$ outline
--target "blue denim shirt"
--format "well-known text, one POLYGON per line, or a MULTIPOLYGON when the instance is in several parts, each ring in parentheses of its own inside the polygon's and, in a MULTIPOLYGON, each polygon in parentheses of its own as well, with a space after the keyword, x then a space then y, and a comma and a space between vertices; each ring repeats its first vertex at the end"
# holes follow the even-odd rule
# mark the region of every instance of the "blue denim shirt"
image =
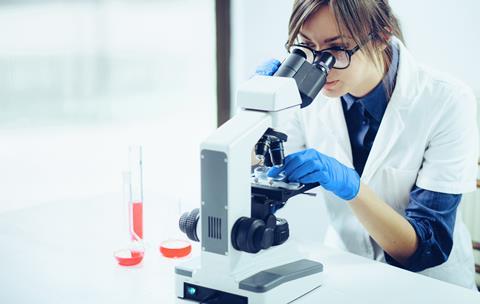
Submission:
MULTIPOLYGON (((431 191, 414 186, 411 191, 409 201, 404 216, 411 224, 416 232, 419 241, 417 250, 409 259, 405 265, 400 264, 385 252, 386 262, 392 265, 413 271, 419 271, 442 264, 447 260, 453 246, 453 232, 457 207, 461 198, 461 194, 450 194, 431 191)), ((370 93, 363 97, 358 98, 348 94, 341 97, 342 103, 351 145, 354 167, 357 172, 361 176, 387 106, 390 94, 394 90, 399 61, 399 49, 392 43, 392 60, 388 70, 383 79, 370 93)))

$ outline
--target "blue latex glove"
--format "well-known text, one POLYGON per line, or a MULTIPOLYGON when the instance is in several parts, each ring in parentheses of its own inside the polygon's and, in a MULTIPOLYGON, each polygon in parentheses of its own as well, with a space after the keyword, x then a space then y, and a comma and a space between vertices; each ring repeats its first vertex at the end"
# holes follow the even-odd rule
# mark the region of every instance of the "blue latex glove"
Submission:
POLYGON ((270 59, 261 65, 256 68, 256 70, 255 74, 265 76, 272 76, 278 69, 281 64, 281 62, 275 59, 270 59))
POLYGON ((284 171, 287 179, 291 182, 309 183, 313 183, 317 182, 327 190, 331 191, 339 197, 345 200, 350 200, 356 197, 359 191, 360 183, 360 178, 357 172, 353 169, 347 167, 331 157, 325 155, 313 149, 308 149, 285 156, 285 161, 283 167, 273 167, 268 171, 268 176, 273 177, 284 171))

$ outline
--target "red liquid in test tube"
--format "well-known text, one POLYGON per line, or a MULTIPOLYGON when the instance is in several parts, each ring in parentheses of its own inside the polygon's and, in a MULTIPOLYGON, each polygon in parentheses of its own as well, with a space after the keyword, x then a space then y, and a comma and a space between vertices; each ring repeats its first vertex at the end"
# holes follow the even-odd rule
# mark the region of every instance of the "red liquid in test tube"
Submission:
MULTIPOLYGON (((132 208, 132 228, 134 233, 141 239, 143 239, 143 202, 139 201, 135 201, 131 204, 132 208)), ((136 240, 135 236, 136 235, 132 234, 132 240, 136 240)))
POLYGON ((143 239, 143 191, 142 168, 142 150, 141 146, 129 146, 129 164, 131 175, 131 186, 130 215, 130 222, 131 226, 130 229, 132 236, 132 240, 139 240, 143 239))

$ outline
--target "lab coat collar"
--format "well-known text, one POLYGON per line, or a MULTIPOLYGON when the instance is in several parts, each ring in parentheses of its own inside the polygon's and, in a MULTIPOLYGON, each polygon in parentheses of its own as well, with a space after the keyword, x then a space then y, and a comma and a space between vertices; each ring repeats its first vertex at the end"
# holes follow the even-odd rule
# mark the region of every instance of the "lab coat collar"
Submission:
MULTIPOLYGON (((393 36, 393 43, 397 44, 400 50, 399 63, 395 87, 389 102, 365 166, 361 179, 364 183, 368 183, 383 163, 386 157, 395 145, 396 141, 401 134, 405 126, 404 121, 412 103, 420 90, 421 86, 418 75, 418 66, 412 56, 400 40, 393 36)), ((336 156, 338 160, 348 166, 353 168, 353 161, 350 141, 340 98, 329 98, 334 105, 332 105, 332 112, 326 112, 322 115, 324 120, 329 122, 329 128, 337 140, 339 150, 336 156)))
POLYGON ((399 63, 396 82, 389 104, 396 108, 408 108, 410 105, 416 98, 421 90, 422 84, 419 78, 419 68, 418 64, 406 47, 398 38, 392 37, 393 43, 397 45, 400 51, 399 58, 399 63))
POLYGON ((391 92, 395 84, 398 69, 399 55, 399 47, 396 41, 391 41, 390 46, 392 53, 392 60, 387 73, 374 89, 365 96, 359 98, 347 93, 347 94, 341 97, 343 104, 348 112, 355 102, 361 103, 372 118, 379 122, 382 120, 388 101, 388 92, 391 92))
POLYGON ((411 105, 419 94, 420 90, 420 86, 418 68, 417 64, 409 52, 400 40, 393 36, 393 41, 400 49, 399 65, 397 73, 397 78, 394 90, 388 104, 368 158, 361 178, 363 182, 368 183, 377 171, 383 164, 386 157, 394 147, 405 126, 405 120, 411 107, 411 105))

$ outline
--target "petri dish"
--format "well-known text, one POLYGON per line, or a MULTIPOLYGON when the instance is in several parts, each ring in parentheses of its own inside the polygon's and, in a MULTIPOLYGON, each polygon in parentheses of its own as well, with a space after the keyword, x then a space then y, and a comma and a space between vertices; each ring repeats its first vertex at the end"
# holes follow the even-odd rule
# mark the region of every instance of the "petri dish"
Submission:
POLYGON ((169 240, 163 241, 160 245, 159 250, 161 254, 165 257, 170 258, 182 258, 187 256, 191 253, 192 249, 190 242, 184 240, 172 239, 174 240, 169 240))
POLYGON ((136 249, 132 249, 124 248, 126 249, 121 249, 114 252, 114 256, 120 266, 133 266, 137 265, 142 262, 142 261, 144 257, 144 251, 143 251, 136 249))

